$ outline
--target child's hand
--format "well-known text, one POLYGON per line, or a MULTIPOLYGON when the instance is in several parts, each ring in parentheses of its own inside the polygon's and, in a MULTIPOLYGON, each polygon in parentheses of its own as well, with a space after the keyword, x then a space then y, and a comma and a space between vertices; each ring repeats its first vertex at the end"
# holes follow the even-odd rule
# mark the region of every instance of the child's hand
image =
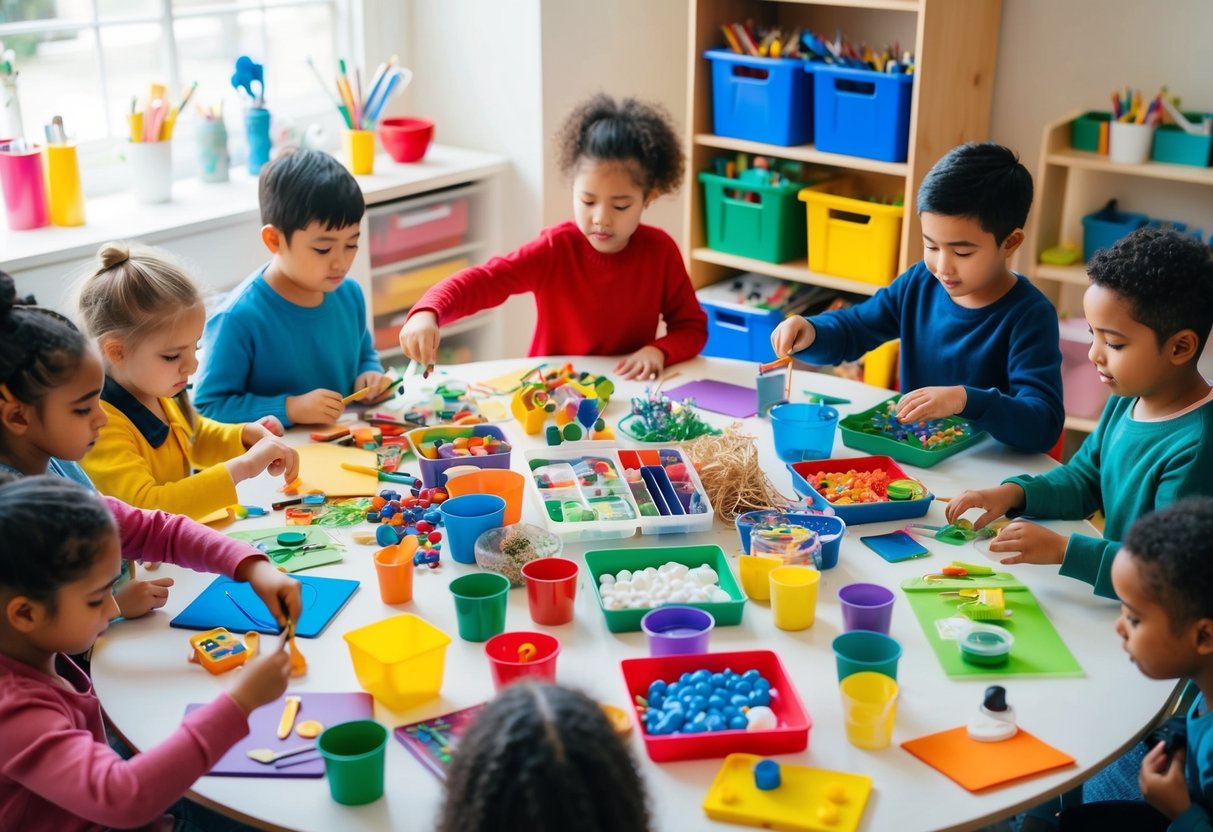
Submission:
POLYGON ((1146 802, 1173 821, 1192 806, 1185 778, 1186 748, 1176 748, 1169 760, 1165 751, 1165 743, 1160 741, 1143 759, 1139 775, 1139 785, 1146 802))
POLYGON ((274 701, 286 691, 290 676, 290 659, 287 652, 282 648, 260 656, 245 664, 236 682, 230 690, 230 694, 239 706, 248 714, 259 707, 274 701))
POLYGON ((254 477, 264 471, 273 476, 283 476, 288 485, 298 477, 299 459, 297 451, 278 437, 267 436, 261 438, 244 454, 225 463, 235 483, 254 477))
POLYGON ((368 371, 358 376, 354 383, 354 392, 370 387, 372 391, 360 400, 365 403, 371 403, 383 400, 386 391, 384 387, 387 378, 384 373, 376 371, 368 371))
POLYGON ((290 396, 286 398, 287 415, 291 422, 297 424, 328 424, 336 421, 345 409, 341 393, 321 388, 299 396, 290 396))
POLYGON ((1013 509, 1023 508, 1025 504, 1025 497, 1022 487, 1012 483, 1007 483, 993 488, 974 491, 965 491, 950 501, 945 510, 945 516, 949 524, 956 523, 967 510, 974 508, 981 508, 986 510, 974 523, 975 528, 980 529, 1013 509))
POLYGON ((786 319, 776 327, 771 336, 771 345, 777 357, 789 356, 796 352, 807 348, 814 343, 816 334, 815 327, 805 318, 798 315, 794 315, 786 319))
POLYGON ((285 433, 284 427, 280 420, 274 415, 266 415, 255 423, 261 426, 273 436, 282 437, 285 433))
POLYGON ((297 622, 302 615, 301 584, 276 568, 268 561, 260 557, 249 557, 240 563, 233 577, 238 581, 247 582, 262 601, 280 626, 285 626, 288 618, 297 622))
POLYGON ((172 578, 165 577, 151 580, 135 580, 127 582, 114 593, 114 598, 123 617, 129 619, 138 618, 165 605, 168 599, 168 588, 175 584, 172 578))
POLYGON ((967 394, 962 386, 937 386, 920 388, 902 396, 897 407, 896 417, 899 421, 906 423, 943 418, 961 413, 967 403, 967 394))
POLYGON ((441 337, 436 314, 428 310, 424 310, 410 316, 402 328, 399 337, 404 356, 423 365, 436 364, 436 356, 441 337))
POLYGON ((655 379, 660 375, 664 367, 665 355, 659 348, 650 345, 643 347, 627 357, 620 359, 614 367, 613 372, 625 379, 655 379))
POLYGON ((1061 535, 1035 523, 1024 521, 1016 521, 1002 528, 991 542, 989 548, 992 553, 1012 552, 1017 554, 1000 559, 1003 564, 1029 563, 1040 564, 1059 564, 1063 562, 1068 541, 1068 537, 1061 535))
POLYGON ((244 424, 241 435, 241 441, 245 448, 251 448, 256 442, 265 437, 281 437, 285 434, 282 424, 276 417, 271 415, 262 418, 257 421, 244 424))

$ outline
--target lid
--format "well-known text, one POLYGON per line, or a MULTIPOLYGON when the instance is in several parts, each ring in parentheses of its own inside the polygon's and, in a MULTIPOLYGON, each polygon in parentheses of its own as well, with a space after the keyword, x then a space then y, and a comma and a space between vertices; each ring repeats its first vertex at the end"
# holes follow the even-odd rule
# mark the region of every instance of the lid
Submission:
POLYGON ((1005 655, 1011 651, 1015 638, 1005 629, 998 626, 978 624, 974 623, 958 635, 957 639, 959 647, 962 651, 981 656, 1000 656, 1005 655))

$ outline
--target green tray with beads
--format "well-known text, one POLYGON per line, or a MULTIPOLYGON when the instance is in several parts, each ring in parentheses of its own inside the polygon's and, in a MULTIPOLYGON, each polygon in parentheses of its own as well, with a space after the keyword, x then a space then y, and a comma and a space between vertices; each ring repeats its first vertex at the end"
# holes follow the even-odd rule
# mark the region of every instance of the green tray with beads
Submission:
POLYGON ((948 441, 941 441, 929 447, 924 446, 918 438, 912 435, 899 439, 875 425, 875 420, 888 412, 890 405, 895 406, 901 397, 895 396, 870 409, 849 415, 839 422, 839 431, 844 445, 876 455, 886 455, 897 461, 923 468, 932 467, 947 458, 977 445, 989 437, 986 432, 977 430, 965 419, 955 416, 930 421, 937 423, 940 431, 959 428, 964 431, 964 435, 948 441))

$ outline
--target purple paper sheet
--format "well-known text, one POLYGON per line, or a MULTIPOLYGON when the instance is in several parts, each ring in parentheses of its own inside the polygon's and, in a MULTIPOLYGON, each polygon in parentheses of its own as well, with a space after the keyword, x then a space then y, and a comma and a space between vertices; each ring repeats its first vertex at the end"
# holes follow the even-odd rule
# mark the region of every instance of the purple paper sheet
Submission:
POLYGON ((756 389, 714 380, 699 380, 686 383, 675 388, 664 390, 664 394, 672 400, 680 401, 688 397, 694 397, 697 408, 737 418, 747 418, 757 414, 757 396, 756 389))
MULTIPOLYGON (((208 773, 212 776, 236 776, 302 778, 316 778, 324 776, 324 763, 317 752, 308 752, 283 759, 282 763, 295 762, 299 764, 277 769, 274 764, 264 764, 246 757, 247 750, 258 748, 269 748, 276 751, 293 749, 313 741, 302 738, 293 732, 284 740, 277 739, 277 729, 283 712, 286 694, 301 697, 301 705, 295 721, 316 720, 328 727, 346 722, 373 718, 372 697, 366 693, 315 693, 288 691, 281 699, 254 710, 249 719, 250 733, 229 750, 208 773)), ((202 704, 189 704, 186 713, 202 707, 202 704)))

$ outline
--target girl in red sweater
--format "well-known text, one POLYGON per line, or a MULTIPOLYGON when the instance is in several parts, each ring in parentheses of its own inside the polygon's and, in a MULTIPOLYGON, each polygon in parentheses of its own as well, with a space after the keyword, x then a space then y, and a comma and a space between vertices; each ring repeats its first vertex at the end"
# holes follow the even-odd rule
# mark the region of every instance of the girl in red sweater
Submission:
POLYGON ((628 97, 620 102, 600 93, 574 109, 557 136, 560 171, 573 179, 573 219, 543 230, 537 238, 511 253, 459 272, 431 287, 412 309, 399 337, 405 356, 420 363, 434 363, 442 326, 505 301, 511 295, 530 292, 535 296, 538 318, 529 352, 533 356, 580 355, 623 355, 613 370, 625 379, 658 377, 664 367, 696 356, 707 340, 706 317, 698 303, 677 244, 664 231, 640 223, 643 210, 660 195, 674 191, 681 182, 684 158, 678 138, 664 110, 628 97), (665 319, 665 334, 658 338, 659 319, 665 319))

